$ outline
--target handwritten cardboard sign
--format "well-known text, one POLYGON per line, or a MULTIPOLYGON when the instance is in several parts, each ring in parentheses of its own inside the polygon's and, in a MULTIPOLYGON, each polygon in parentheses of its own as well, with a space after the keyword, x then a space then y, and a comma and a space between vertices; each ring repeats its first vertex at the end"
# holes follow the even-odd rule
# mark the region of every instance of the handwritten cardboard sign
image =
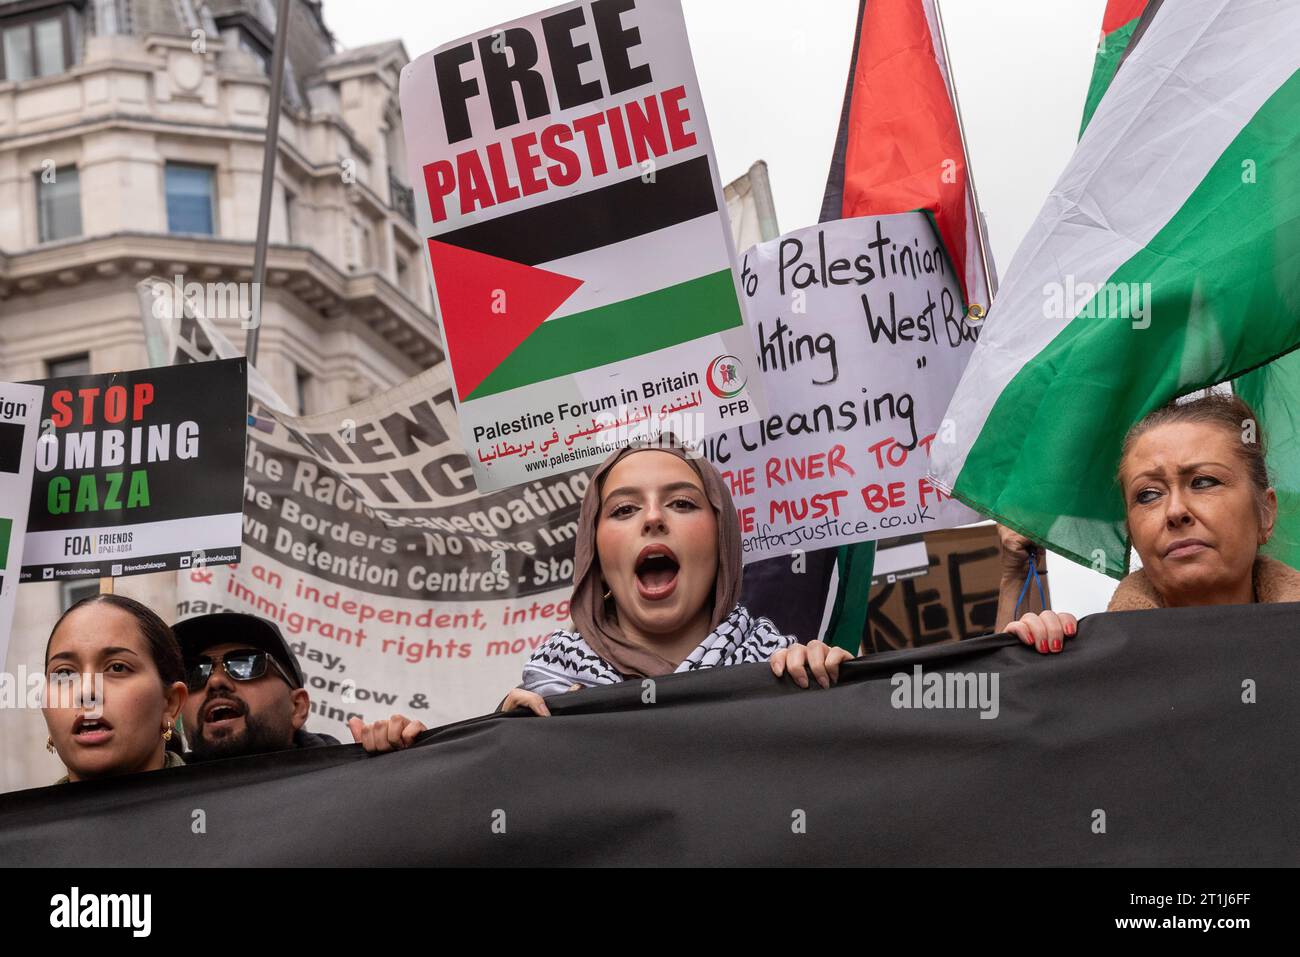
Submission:
POLYGON ((929 219, 921 212, 837 221, 799 230, 751 248, 743 255, 740 278, 751 332, 770 408, 768 418, 732 429, 706 441, 705 452, 726 477, 741 517, 743 553, 747 561, 977 522, 981 518, 933 486, 926 478, 931 443, 943 439, 943 414, 980 331, 964 319, 960 293, 951 264, 929 219))

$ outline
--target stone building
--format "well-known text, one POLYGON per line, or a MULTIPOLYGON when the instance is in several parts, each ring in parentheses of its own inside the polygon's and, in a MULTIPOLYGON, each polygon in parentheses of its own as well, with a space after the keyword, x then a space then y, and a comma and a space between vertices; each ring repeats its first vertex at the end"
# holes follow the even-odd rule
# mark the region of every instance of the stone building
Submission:
MULTIPOLYGON (((0 0, 0 380, 145 367, 148 363, 135 283, 150 275, 229 288, 251 283, 274 37, 278 31, 273 0, 0 0)), ((399 41, 342 51, 328 30, 319 0, 292 0, 258 367, 289 405, 307 413, 339 408, 440 362, 439 338, 414 214, 398 106, 398 75, 409 57, 399 41)), ((46 733, 39 710, 0 708, 0 790, 48 783, 63 771, 41 746, 46 733)), ((62 608, 97 582, 23 584, 6 671, 41 669, 48 630, 62 608)), ((165 612, 174 605, 174 574, 120 579, 116 588, 165 612)), ((234 308, 214 318, 234 343, 244 341, 244 317, 234 308)))

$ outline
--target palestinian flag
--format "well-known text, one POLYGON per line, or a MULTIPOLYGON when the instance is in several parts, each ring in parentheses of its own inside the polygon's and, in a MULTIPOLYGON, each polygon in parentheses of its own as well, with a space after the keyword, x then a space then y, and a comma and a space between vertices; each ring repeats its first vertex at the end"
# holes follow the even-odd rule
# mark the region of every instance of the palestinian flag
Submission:
MULTIPOLYGON (((1269 466, 1279 501, 1279 511, 1273 534, 1264 551, 1294 567, 1300 567, 1300 352, 1295 352, 1251 372, 1234 381, 1234 388, 1256 411, 1262 431, 1266 438, 1269 466)), ((1081 135, 1124 58, 1136 44, 1158 8, 1158 3, 1148 7, 1146 0, 1110 0, 1105 16, 1095 70, 1085 109, 1081 135), (1143 10, 1150 10, 1146 17, 1139 16, 1143 10)))
POLYGON ((1300 351, 1293 352, 1234 381, 1234 391, 1255 410, 1265 442, 1269 470, 1278 499, 1278 512, 1273 534, 1263 551, 1294 568, 1300 568, 1300 351))
POLYGON ((1126 61, 1017 255, 947 414, 952 426, 933 446, 934 480, 968 504, 1073 559, 1119 577, 1129 564, 1123 503, 1114 481, 1122 435, 1143 414, 1181 395, 1239 376, 1300 346, 1300 19, 1300 0, 1152 0, 1145 33, 1126 61))
POLYGON ((446 232, 427 241, 447 344, 453 356, 458 399, 475 399, 653 352, 738 326, 741 322, 725 237, 726 223, 718 206, 708 157, 703 155, 657 170, 653 183, 644 182, 639 172, 612 184, 446 232), (491 335, 484 335, 485 319, 490 319, 491 335))
MULTIPOLYGON (((922 210, 929 211, 961 281, 967 303, 988 308, 990 296, 975 219, 977 212, 939 26, 938 13, 933 0, 860 0, 856 34, 837 138, 821 212, 821 221, 922 210)), ((824 640, 857 654, 866 634, 876 541, 812 553, 808 574, 782 573, 789 581, 776 591, 798 599, 794 604, 820 613, 833 554, 838 581, 824 640), (824 581, 819 594, 809 594, 824 581)))
POLYGON ((1108 0, 1104 15, 1100 39, 1080 130, 1081 137, 1097 107, 1113 79, 1137 30, 1142 13, 1147 4, 1147 0, 1108 0))
POLYGON ((853 58, 821 220, 928 210, 953 261, 967 301, 987 309, 990 299, 976 225, 977 214, 958 118, 950 91, 951 83, 934 0, 861 0, 853 58))

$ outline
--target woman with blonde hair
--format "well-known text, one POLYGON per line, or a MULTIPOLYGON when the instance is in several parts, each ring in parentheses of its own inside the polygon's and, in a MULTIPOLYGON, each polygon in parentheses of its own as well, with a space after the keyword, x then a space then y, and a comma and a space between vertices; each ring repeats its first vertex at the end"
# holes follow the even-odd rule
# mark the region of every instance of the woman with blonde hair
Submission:
MULTIPOLYGON (((1267 475, 1265 441, 1253 409, 1239 397, 1214 393, 1191 401, 1169 404, 1150 413, 1132 427, 1123 442, 1117 480, 1125 504, 1129 537, 1143 565, 1120 582, 1109 603, 1108 612, 1172 607, 1300 601, 1300 572, 1259 552, 1272 535, 1279 505, 1267 475)), ((1002 528, 1003 571, 997 630, 1011 633, 1043 653, 1059 652, 1078 628, 1075 616, 1048 610, 1014 619, 1014 603, 1024 577, 1032 542, 1002 528)))

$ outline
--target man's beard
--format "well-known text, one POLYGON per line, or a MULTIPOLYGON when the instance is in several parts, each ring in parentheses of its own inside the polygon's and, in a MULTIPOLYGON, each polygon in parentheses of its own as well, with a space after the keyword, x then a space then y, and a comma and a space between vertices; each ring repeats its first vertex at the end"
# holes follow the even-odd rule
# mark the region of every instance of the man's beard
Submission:
POLYGON ((195 763, 285 750, 292 747, 292 731, 289 732, 287 744, 285 730, 271 726, 268 722, 255 718, 251 711, 245 710, 243 716, 246 725, 241 733, 227 735, 219 740, 209 740, 203 736, 203 725, 199 727, 190 743, 192 751, 186 757, 195 763))

